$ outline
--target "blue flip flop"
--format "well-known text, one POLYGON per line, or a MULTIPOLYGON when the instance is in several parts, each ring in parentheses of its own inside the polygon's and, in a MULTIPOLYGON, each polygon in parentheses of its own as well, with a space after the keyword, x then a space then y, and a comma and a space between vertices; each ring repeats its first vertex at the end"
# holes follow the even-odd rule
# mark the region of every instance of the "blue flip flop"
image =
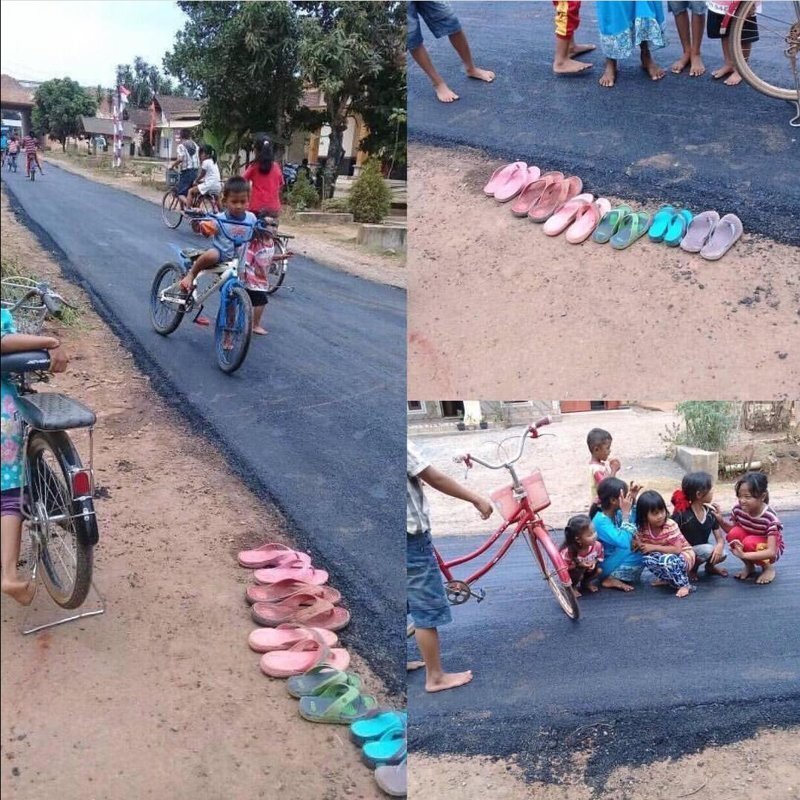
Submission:
POLYGON ((675 208, 670 205, 664 205, 658 210, 654 216, 648 232, 650 240, 657 243, 663 241, 677 212, 675 208))
POLYGON ((664 243, 668 246, 673 247, 677 247, 685 235, 693 218, 692 213, 687 209, 680 209, 672 218, 669 223, 664 239, 664 243))
POLYGON ((351 739, 360 746, 369 741, 378 739, 388 731, 399 728, 404 729, 407 724, 407 713, 383 709, 377 709, 376 713, 353 723, 350 728, 351 739))
POLYGON ((398 764, 407 757, 407 743, 405 727, 398 727, 387 730, 379 739, 365 743, 362 749, 362 759, 369 767, 374 768, 381 766, 398 764))

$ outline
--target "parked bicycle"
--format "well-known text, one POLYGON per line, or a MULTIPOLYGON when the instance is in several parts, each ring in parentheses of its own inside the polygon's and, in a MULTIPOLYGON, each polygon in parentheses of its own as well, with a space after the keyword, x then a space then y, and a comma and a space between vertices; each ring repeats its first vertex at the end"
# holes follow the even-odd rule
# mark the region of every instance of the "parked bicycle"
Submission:
MULTIPOLYGON (((97 417, 87 406, 63 394, 52 392, 36 392, 31 385, 34 380, 47 381, 51 356, 44 350, 0 355, 1 374, 14 384, 18 394, 17 403, 19 418, 22 427, 24 462, 21 511, 30 544, 27 559, 34 582, 41 566, 43 583, 55 603, 66 609, 77 609, 85 601, 92 582, 93 551, 99 537, 93 501, 94 489, 93 466, 93 430, 97 417), (85 467, 67 431, 87 428, 89 439, 89 463, 85 467)), ((10 279, 4 285, 4 305, 14 317, 27 315, 26 323, 18 327, 28 333, 39 333, 46 312, 58 317, 66 301, 45 283, 26 286, 10 279), (8 300, 8 290, 16 288, 25 290, 17 300, 8 300), (30 322, 33 315, 40 319, 38 327, 30 322)))
POLYGON ((490 469, 506 469, 511 477, 512 484, 493 493, 491 497, 504 519, 504 523, 473 552, 447 561, 433 548, 444 579, 446 592, 450 604, 459 605, 474 597, 479 602, 485 598, 485 592, 472 585, 491 570, 507 553, 516 540, 522 536, 528 544, 545 581, 565 614, 571 619, 577 620, 581 614, 572 586, 568 570, 539 512, 551 504, 541 473, 538 469, 520 481, 513 465, 521 458, 528 438, 535 439, 540 436, 539 429, 551 423, 551 417, 544 417, 526 428, 521 435, 519 449, 515 458, 494 465, 471 454, 455 457, 455 463, 463 463, 468 470, 476 463, 490 469), (490 549, 505 533, 506 537, 497 553, 480 568, 464 580, 455 579, 451 569, 474 560, 490 549))
POLYGON ((17 157, 18 159, 18 153, 7 153, 5 161, 7 169, 10 173, 12 171, 16 173, 18 170, 17 157))

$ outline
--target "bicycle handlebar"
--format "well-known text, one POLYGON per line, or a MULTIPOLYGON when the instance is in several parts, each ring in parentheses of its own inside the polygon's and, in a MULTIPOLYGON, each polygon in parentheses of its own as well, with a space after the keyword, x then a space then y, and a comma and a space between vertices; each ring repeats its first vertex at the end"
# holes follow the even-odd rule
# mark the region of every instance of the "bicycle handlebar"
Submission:
POLYGON ((520 437, 520 445, 519 450, 515 458, 503 463, 494 464, 487 462, 468 453, 454 458, 455 463, 463 463, 469 470, 474 462, 491 469, 498 469, 505 468, 515 463, 520 459, 523 453, 526 441, 528 437, 536 439, 539 436, 538 429, 552 423, 552 417, 546 416, 528 426, 523 432, 520 437))
POLYGON ((257 218, 255 223, 251 223, 244 220, 239 220, 223 219, 214 215, 203 215, 201 216, 192 216, 192 222, 211 221, 218 225, 218 230, 227 239, 237 247, 247 243, 251 240, 255 232, 270 232, 263 220, 257 218), (246 239, 239 237, 230 235, 224 228, 225 225, 230 225, 243 226, 252 229, 249 235, 246 239))
POLYGON ((60 312, 63 305, 75 310, 75 306, 68 302, 60 295, 52 290, 47 283, 41 282, 34 288, 32 288, 9 309, 12 314, 31 298, 37 296, 40 298, 50 314, 57 316, 60 312))
POLYGON ((49 371, 51 361, 49 352, 45 350, 39 350, 35 351, 25 351, 7 354, 0 356, 0 374, 5 377, 6 375, 23 373, 37 371, 45 372, 49 371))

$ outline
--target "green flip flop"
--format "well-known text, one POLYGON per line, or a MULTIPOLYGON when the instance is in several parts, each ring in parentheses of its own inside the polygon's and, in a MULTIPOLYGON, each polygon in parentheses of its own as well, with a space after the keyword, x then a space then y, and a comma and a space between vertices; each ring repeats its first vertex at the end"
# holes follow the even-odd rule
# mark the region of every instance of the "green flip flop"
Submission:
POLYGON ((651 241, 658 243, 664 240, 677 211, 672 205, 664 205, 658 210, 654 216, 648 231, 648 235, 651 241))
POLYGON ((628 215, 632 213, 632 209, 626 205, 622 205, 612 209, 603 216, 592 235, 592 241, 599 243, 607 243, 617 231, 623 219, 628 215))
POLYGON ((612 237, 610 241, 611 245, 616 249, 624 249, 646 234, 651 221, 651 215, 645 212, 634 212, 629 214, 623 219, 616 232, 612 237))
POLYGON ((668 226, 664 239, 665 244, 671 247, 677 247, 685 235, 693 218, 692 213, 687 209, 680 209, 673 217, 668 226))
POLYGON ((342 686, 356 689, 360 689, 361 683, 359 676, 353 673, 341 671, 324 664, 322 664, 301 675, 290 677, 287 682, 287 689, 290 695, 296 698, 318 695, 326 691, 329 687, 342 686))
POLYGON ((316 696, 306 696, 299 699, 299 713, 305 719, 312 722, 331 724, 350 724, 368 715, 371 710, 377 707, 378 703, 374 697, 366 695, 361 695, 358 689, 348 686, 330 686, 322 693, 316 696))

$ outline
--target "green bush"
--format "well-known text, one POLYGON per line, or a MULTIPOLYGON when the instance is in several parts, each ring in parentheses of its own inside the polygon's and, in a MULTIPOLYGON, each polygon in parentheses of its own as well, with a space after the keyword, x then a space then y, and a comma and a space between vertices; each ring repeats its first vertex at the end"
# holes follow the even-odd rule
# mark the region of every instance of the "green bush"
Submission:
POLYGON ((738 410, 734 403, 719 401, 687 401, 677 405, 677 412, 683 418, 685 429, 678 437, 678 443, 701 449, 720 452, 724 451, 729 442, 731 434, 738 424, 738 410))
POLYGON ((319 199, 316 189, 309 182, 305 173, 301 173, 288 193, 288 201, 295 211, 303 211, 316 206, 319 199))
POLYGON ((356 222, 371 223, 381 223, 388 214, 391 207, 391 192, 381 176, 377 162, 369 159, 365 164, 359 177, 354 183, 351 190, 349 200, 350 209, 356 222))
POLYGON ((329 199, 324 202, 324 211, 335 213, 345 213, 350 212, 350 201, 346 198, 336 198, 334 199, 329 199))

